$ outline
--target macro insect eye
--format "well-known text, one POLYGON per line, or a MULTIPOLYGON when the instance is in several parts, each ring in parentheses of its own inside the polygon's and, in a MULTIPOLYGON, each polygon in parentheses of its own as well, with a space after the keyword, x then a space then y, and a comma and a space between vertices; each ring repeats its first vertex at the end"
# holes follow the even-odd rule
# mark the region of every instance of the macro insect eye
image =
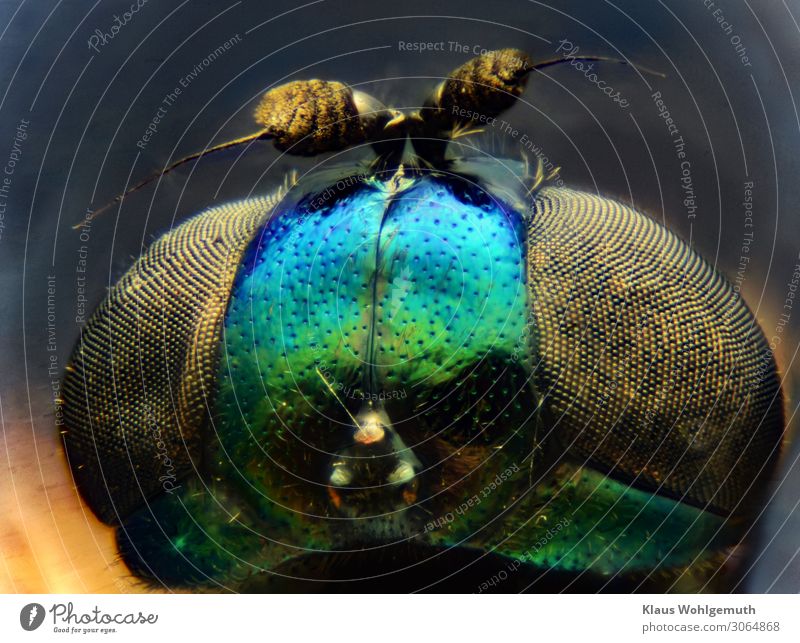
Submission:
POLYGON ((97 309, 72 357, 63 387, 64 442, 76 483, 95 513, 115 527, 122 556, 137 576, 176 587, 269 588, 288 569, 303 577, 331 570, 313 557, 396 546, 420 552, 447 549, 486 552, 534 571, 552 570, 561 579, 590 578, 598 589, 617 576, 693 588, 726 577, 725 554, 740 543, 758 513, 784 429, 780 381, 763 335, 743 300, 728 282, 665 227, 619 201, 551 184, 540 162, 455 157, 451 143, 466 133, 459 109, 499 115, 522 94, 531 69, 549 67, 511 48, 483 55, 457 68, 431 92, 420 110, 403 114, 339 82, 294 81, 266 92, 256 110, 257 133, 221 147, 265 137, 290 154, 315 155, 365 143, 375 156, 365 163, 328 167, 286 184, 273 194, 205 209, 153 242, 97 309))

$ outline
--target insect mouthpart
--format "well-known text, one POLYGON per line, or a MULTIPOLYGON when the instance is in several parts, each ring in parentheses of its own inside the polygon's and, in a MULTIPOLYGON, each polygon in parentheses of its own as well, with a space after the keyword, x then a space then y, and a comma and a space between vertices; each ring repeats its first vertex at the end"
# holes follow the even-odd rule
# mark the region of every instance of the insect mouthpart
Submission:
POLYGON ((334 505, 342 514, 350 517, 382 515, 392 513, 410 506, 416 501, 420 483, 417 473, 423 468, 413 451, 409 449, 391 425, 386 411, 370 401, 355 418, 351 443, 336 453, 333 459, 328 491, 334 505))

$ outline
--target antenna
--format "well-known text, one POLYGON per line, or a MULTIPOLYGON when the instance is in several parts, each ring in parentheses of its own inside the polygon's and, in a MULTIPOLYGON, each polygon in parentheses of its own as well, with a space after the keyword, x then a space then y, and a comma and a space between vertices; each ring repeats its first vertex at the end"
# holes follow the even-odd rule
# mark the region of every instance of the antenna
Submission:
POLYGON ((246 143, 268 137, 268 133, 264 130, 248 135, 207 148, 199 152, 193 153, 173 163, 163 170, 156 172, 141 180, 122 194, 117 196, 111 201, 99 209, 86 216, 83 221, 72 226, 73 231, 78 229, 115 205, 123 201, 125 197, 145 186, 182 165, 208 154, 212 154, 218 152, 246 143))
POLYGON ((665 74, 637 64, 632 63, 626 60, 611 57, 590 55, 588 56, 570 56, 548 59, 531 65, 530 69, 540 69, 565 63, 571 63, 572 61, 589 62, 608 62, 630 66, 642 72, 658 77, 665 78, 665 74))

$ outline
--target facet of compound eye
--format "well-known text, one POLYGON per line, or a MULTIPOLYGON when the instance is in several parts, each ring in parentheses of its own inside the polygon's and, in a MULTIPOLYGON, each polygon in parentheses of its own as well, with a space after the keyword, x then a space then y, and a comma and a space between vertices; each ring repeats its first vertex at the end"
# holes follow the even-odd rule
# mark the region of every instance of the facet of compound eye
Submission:
POLYGON ((474 113, 479 113, 488 117, 496 116, 511 107, 524 90, 533 63, 526 53, 516 49, 503 49, 490 52, 472 59, 451 73, 449 78, 438 87, 434 97, 434 105, 440 109, 439 118, 458 121, 457 111, 464 110, 474 113))
POLYGON ((573 190, 545 188, 538 193, 528 227, 527 280, 538 336, 539 389, 548 391, 547 407, 558 420, 560 438, 580 460, 588 459, 602 471, 612 471, 622 479, 636 480, 636 485, 723 514, 748 513, 767 485, 784 427, 780 380, 772 353, 752 313, 730 283, 670 231, 635 210, 613 200, 573 190))
POLYGON ((380 102, 363 92, 352 90, 341 82, 314 79, 307 81, 292 81, 269 91, 262 97, 255 111, 255 121, 265 129, 264 136, 274 138, 277 149, 296 155, 313 155, 324 152, 340 150, 352 145, 375 140, 382 124, 394 116, 380 102))
POLYGON ((91 508, 106 522, 116 523, 149 498, 178 486, 180 479, 195 468, 203 448, 202 430, 217 371, 220 327, 241 253, 278 200, 271 197, 231 203, 210 209, 186 221, 154 242, 114 287, 89 320, 74 351, 63 381, 61 409, 65 420, 63 439, 75 482, 91 508))

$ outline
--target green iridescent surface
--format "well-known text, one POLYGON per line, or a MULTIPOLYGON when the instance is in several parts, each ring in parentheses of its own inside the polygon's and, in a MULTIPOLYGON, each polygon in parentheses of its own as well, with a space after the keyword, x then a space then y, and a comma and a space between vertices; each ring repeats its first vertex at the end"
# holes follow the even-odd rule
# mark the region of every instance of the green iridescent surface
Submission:
POLYGON ((530 324, 525 277, 525 223, 520 209, 492 199, 481 186, 459 176, 419 175, 352 180, 279 207, 247 251, 231 294, 220 350, 219 388, 212 409, 214 420, 200 476, 184 481, 176 493, 162 496, 125 524, 141 559, 154 563, 150 573, 165 581, 230 587, 308 553, 349 552, 406 542, 492 552, 536 569, 594 573, 603 576, 704 563, 709 553, 733 542, 723 518, 615 480, 552 453, 543 441, 538 395, 531 383, 536 361, 529 348, 536 331, 530 324), (366 408, 386 411, 394 448, 364 456, 353 453, 354 418, 366 408), (340 486, 331 483, 335 463, 351 464, 361 477, 340 486), (401 463, 413 466, 413 481, 396 483, 388 475, 401 463))
POLYGON ((731 529, 725 518, 663 496, 652 494, 608 477, 590 468, 561 464, 542 482, 509 506, 509 510, 499 525, 487 529, 467 510, 437 531, 437 542, 451 546, 458 545, 479 547, 543 569, 576 572, 588 571, 605 576, 666 570, 704 564, 719 550, 732 543, 731 529))
MULTIPOLYGON (((524 332, 526 301, 521 217, 458 183, 424 178, 404 180, 394 191, 384 182, 371 182, 352 193, 333 196, 318 210, 305 204, 272 220, 249 252, 234 289, 226 321, 222 360, 222 385, 218 400, 221 432, 228 457, 219 459, 223 467, 229 460, 243 466, 236 474, 272 501, 284 504, 273 471, 261 477, 258 470, 267 460, 282 468, 291 483, 325 484, 325 464, 299 467, 295 458, 299 447, 322 460, 350 437, 353 415, 371 396, 413 407, 426 402, 437 388, 451 388, 458 380, 475 376, 484 361, 507 362, 524 332)), ((420 412, 391 415, 397 432, 404 435, 420 414, 430 417, 434 409, 425 406, 420 412)), ((313 505, 306 509, 317 516, 326 514, 313 505)))
MULTIPOLYGON (((393 193, 377 181, 314 210, 283 213, 270 223, 245 261, 244 272, 237 281, 226 319, 221 407, 226 410, 234 395, 238 401, 230 424, 238 424, 240 408, 251 427, 273 421, 272 415, 294 411, 306 393, 320 389, 318 367, 345 397, 364 394, 363 369, 375 363, 379 390, 392 397, 450 382, 466 367, 490 354, 506 358, 514 351, 527 319, 521 217, 485 197, 473 203, 453 191, 453 184, 441 180, 413 179, 403 192, 393 193), (369 355, 370 338, 374 336, 375 350, 369 355)), ((292 428, 280 427, 277 436, 292 428)))

